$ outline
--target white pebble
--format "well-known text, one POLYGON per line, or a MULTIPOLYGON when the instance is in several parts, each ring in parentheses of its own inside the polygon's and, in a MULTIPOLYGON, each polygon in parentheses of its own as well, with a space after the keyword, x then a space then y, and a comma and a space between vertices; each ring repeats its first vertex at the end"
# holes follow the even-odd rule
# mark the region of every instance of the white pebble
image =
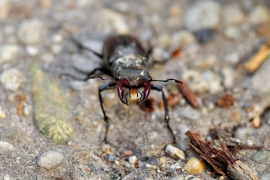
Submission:
POLYGON ((237 25, 243 22, 245 18, 245 16, 243 12, 240 7, 236 6, 238 5, 232 4, 234 5, 229 5, 224 7, 223 9, 222 16, 224 25, 237 25), (233 19, 232 17, 233 14, 233 19))
POLYGON ((38 48, 33 46, 27 46, 26 49, 27 54, 30 56, 36 56, 39 52, 38 48))
POLYGON ((17 53, 18 53, 19 49, 20 48, 16 45, 5 45, 1 47, 0 50, 0 65, 4 63, 8 62, 14 58, 15 58, 17 53))
POLYGON ((184 152, 175 147, 171 145, 167 145, 165 151, 165 152, 174 157, 184 160, 185 158, 185 156, 184 152))
POLYGON ((227 26, 224 30, 224 32, 225 36, 229 38, 230 39, 231 39, 235 40, 240 38, 241 37, 241 33, 240 29, 236 26, 230 25, 232 26, 227 26))
POLYGON ((15 91, 20 87, 24 79, 23 75, 18 69, 12 68, 10 69, 8 69, 3 72, 0 76, 0 81, 4 87, 4 88, 8 90, 15 91))
POLYGON ((265 6, 261 5, 257 5, 251 12, 250 16, 250 20, 253 25, 257 25, 263 23, 269 22, 270 20, 270 13, 269 9, 265 6))
POLYGON ((137 162, 137 157, 135 156, 130 156, 129 158, 129 162, 132 166, 133 165, 137 162))
POLYGON ((38 44, 44 39, 46 31, 46 29, 44 25, 40 20, 36 19, 31 19, 33 20, 28 20, 23 22, 20 26, 17 33, 19 40, 26 45, 33 45, 38 44))
POLYGON ((0 120, 6 118, 6 116, 4 112, 1 107, 0 105, 0 120))
POLYGON ((186 47, 192 44, 196 44, 197 42, 195 37, 190 31, 182 30, 174 34, 173 35, 171 39, 171 43, 170 43, 173 49, 181 47, 181 48, 186 47))
POLYGON ((62 42, 63 40, 63 36, 60 34, 55 34, 52 38, 53 42, 58 43, 62 42))
POLYGON ((8 153, 14 151, 14 146, 11 144, 7 142, 1 141, 0 142, 0 154, 3 154, 8 153))
POLYGON ((218 26, 220 21, 220 16, 221 8, 219 3, 215 1, 211 0, 206 0, 204 1, 196 1, 187 12, 185 16, 184 23, 184 24, 188 30, 195 31, 205 28, 214 28, 218 26))
POLYGON ((39 166, 45 168, 49 170, 53 169, 62 164, 64 160, 64 155, 62 153, 55 151, 50 151, 43 153, 40 157, 37 163, 38 165, 39 166))

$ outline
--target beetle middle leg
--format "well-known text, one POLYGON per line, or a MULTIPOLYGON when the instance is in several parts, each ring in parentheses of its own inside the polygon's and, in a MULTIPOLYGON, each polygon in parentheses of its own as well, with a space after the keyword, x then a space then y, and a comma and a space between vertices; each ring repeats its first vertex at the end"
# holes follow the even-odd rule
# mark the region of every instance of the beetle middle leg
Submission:
POLYGON ((170 133, 173 139, 173 143, 176 144, 176 138, 171 128, 169 123, 170 119, 168 107, 167 101, 164 93, 163 88, 162 86, 154 85, 152 83, 151 88, 151 89, 156 90, 162 93, 162 97, 164 105, 165 115, 164 121, 168 130, 170 133))
POLYGON ((114 89, 116 84, 116 82, 112 82, 114 83, 105 84, 100 86, 99 89, 99 99, 101 108, 104 116, 104 120, 106 124, 106 129, 104 139, 103 141, 106 143, 107 143, 107 136, 109 125, 109 119, 107 115, 106 114, 103 104, 103 99, 101 93, 102 91, 107 90, 114 89))

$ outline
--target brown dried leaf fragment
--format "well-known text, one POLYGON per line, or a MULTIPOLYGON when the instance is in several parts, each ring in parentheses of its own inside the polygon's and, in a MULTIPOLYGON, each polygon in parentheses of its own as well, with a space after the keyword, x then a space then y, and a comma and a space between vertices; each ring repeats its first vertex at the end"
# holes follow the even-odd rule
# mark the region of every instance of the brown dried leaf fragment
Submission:
POLYGON ((187 83, 182 79, 179 80, 183 82, 183 84, 177 84, 177 86, 179 90, 183 96, 192 107, 196 109, 200 108, 200 105, 197 100, 196 97, 192 91, 189 87, 187 83))
POLYGON ((233 96, 230 94, 226 94, 225 96, 217 100, 219 101, 217 102, 219 107, 223 108, 227 108, 231 106, 233 106, 235 101, 233 96))

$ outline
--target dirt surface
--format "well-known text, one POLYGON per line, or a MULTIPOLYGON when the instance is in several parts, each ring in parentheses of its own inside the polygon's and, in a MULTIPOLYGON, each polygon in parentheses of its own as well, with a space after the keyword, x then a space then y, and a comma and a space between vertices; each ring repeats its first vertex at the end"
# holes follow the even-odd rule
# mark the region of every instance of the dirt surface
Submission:
MULTIPOLYGON (((238 69, 238 65, 246 61, 255 54, 254 48, 258 49, 269 34, 270 15, 268 1, 214 1, 213 9, 217 8, 207 19, 198 20, 204 22, 214 21, 212 25, 190 27, 187 16, 196 6, 196 1, 183 0, 157 1, 110 1, 78 0, 52 1, 48 0, 32 1, 0 0, 0 76, 13 68, 20 72, 11 71, 15 78, 0 80, 0 179, 8 180, 15 179, 157 179, 217 179, 221 177, 205 162, 207 170, 197 175, 184 171, 184 166, 191 157, 201 158, 190 147, 185 132, 190 129, 219 148, 219 142, 209 133, 211 128, 226 133, 237 141, 250 147, 259 146, 262 150, 239 148, 232 150, 232 154, 246 164, 259 179, 270 179, 270 146, 269 142, 270 132, 270 117, 268 108, 270 104, 270 59, 268 58, 260 68, 251 75, 238 69), (105 124, 98 97, 98 86, 109 82, 98 79, 81 82, 63 74, 67 73, 83 79, 86 73, 99 66, 101 61, 91 52, 79 50, 70 38, 74 37, 88 47, 100 53, 103 41, 109 34, 129 33, 139 38, 146 48, 153 47, 153 59, 161 60, 170 57, 168 63, 155 65, 150 71, 152 79, 183 78, 195 94, 201 108, 194 109, 183 97, 178 104, 169 107, 170 123, 177 140, 176 147, 185 153, 185 160, 170 157, 165 151, 165 147, 173 142, 163 120, 165 111, 161 104, 162 98, 159 92, 152 91, 150 95, 156 102, 153 112, 146 112, 136 105, 125 106, 119 99, 116 90, 112 90, 103 92, 105 108, 110 120, 107 144, 102 143, 105 131, 105 124), (33 109, 35 105, 32 100, 31 80, 28 69, 30 64, 35 64, 44 70, 52 82, 56 84, 69 99, 72 114, 73 138, 66 144, 57 144, 43 135, 33 122, 33 109), (252 20, 258 5, 266 9, 264 15, 266 20, 252 20), (232 21, 225 12, 228 7, 236 8, 243 16, 231 15, 236 22, 232 21), (18 84, 18 87, 8 88, 5 83, 18 84), (134 164, 130 156, 136 156, 137 160, 134 164), (219 18, 216 23, 216 12, 219 18), (46 162, 40 161, 45 157, 46 162), (25 31, 23 26, 28 26, 25 31), (25 96, 25 99, 17 97, 25 96)), ((156 84, 164 86, 166 95, 179 93, 173 82, 156 84)))

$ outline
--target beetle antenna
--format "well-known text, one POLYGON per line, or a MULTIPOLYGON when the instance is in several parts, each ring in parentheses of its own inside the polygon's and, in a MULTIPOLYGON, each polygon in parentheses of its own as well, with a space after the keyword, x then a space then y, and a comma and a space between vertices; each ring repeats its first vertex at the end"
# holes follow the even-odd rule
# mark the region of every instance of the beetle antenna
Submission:
POLYGON ((183 84, 183 82, 172 78, 170 78, 166 80, 150 80, 153 81, 158 81, 163 82, 167 82, 171 80, 175 81, 175 83, 182 84, 183 84))
POLYGON ((111 77, 104 78, 100 76, 88 76, 90 77, 86 77, 85 80, 85 81, 89 79, 101 78, 99 79, 103 80, 111 80, 115 79, 111 77))

